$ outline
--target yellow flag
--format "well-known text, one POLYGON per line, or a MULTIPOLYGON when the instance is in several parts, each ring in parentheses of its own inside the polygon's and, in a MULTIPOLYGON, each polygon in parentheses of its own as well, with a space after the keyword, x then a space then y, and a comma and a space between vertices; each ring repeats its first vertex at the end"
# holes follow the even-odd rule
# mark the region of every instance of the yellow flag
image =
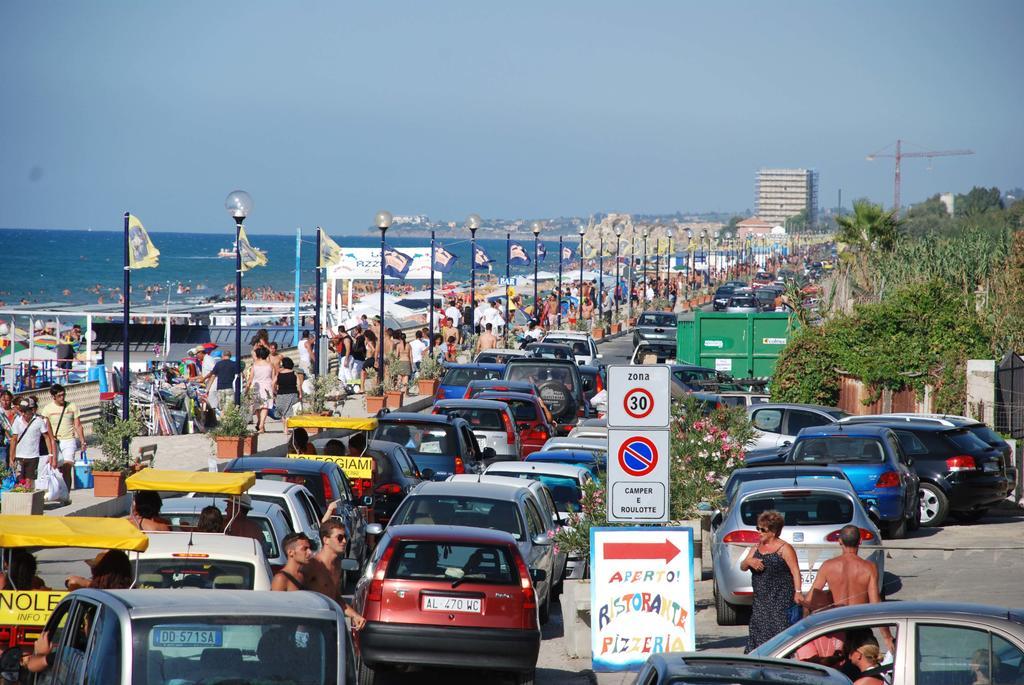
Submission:
POLYGON ((265 265, 267 262, 266 254, 262 251, 251 246, 245 232, 244 227, 240 227, 239 232, 238 249, 241 255, 242 271, 246 271, 252 268, 265 265))
POLYGON ((334 241, 333 241, 323 229, 317 229, 321 232, 319 265, 322 269, 334 266, 340 263, 342 256, 341 247, 334 241))
POLYGON ((128 226, 129 256, 129 265, 130 269, 154 268, 158 266, 159 250, 154 246, 142 224, 135 216, 129 214, 128 226))

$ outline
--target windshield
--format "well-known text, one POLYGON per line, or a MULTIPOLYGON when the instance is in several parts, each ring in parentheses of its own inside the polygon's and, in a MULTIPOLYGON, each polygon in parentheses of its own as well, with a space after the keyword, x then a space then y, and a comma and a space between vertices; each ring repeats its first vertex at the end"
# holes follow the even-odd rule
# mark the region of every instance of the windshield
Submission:
POLYGON ((586 340, 552 338, 549 336, 546 341, 570 347, 574 355, 589 356, 590 352, 589 346, 586 340))
POLYGON ((580 511, 581 492, 577 480, 571 477, 535 473, 511 472, 489 469, 486 474, 517 478, 541 482, 547 487, 551 494, 558 511, 562 513, 571 513, 580 511))
POLYGON ((853 517, 854 508, 852 502, 847 498, 837 494, 825 493, 815 493, 808 491, 793 491, 785 493, 771 493, 754 495, 744 499, 740 506, 741 518, 745 526, 756 526, 758 515, 769 510, 775 510, 784 516, 786 526, 813 525, 824 525, 835 526, 849 524, 853 517))
POLYGON ((245 562, 187 558, 176 558, 172 559, 140 559, 137 564, 138 588, 187 588, 252 590, 254 586, 254 565, 245 562))
POLYGON ((435 412, 445 415, 465 419, 474 429, 486 431, 504 431, 505 427, 502 418, 503 412, 493 409, 458 407, 437 407, 435 412))
POLYGON ((459 445, 454 427, 442 424, 407 422, 396 422, 392 423, 380 422, 372 439, 394 442, 405 447, 413 453, 428 455, 451 455, 457 453, 459 445))
POLYGON ((751 307, 756 306, 756 299, 752 296, 744 296, 742 297, 734 297, 730 299, 729 306, 732 307, 751 307))
POLYGON ((553 342, 550 344, 537 343, 529 346, 528 349, 533 356, 537 356, 545 358, 568 359, 571 355, 571 350, 565 348, 562 342, 553 342))
POLYGON ((880 440, 873 438, 867 438, 834 436, 825 438, 809 438, 797 441, 790 461, 798 463, 880 463, 885 460, 880 440))
POLYGON ((431 580, 451 582, 453 587, 462 584, 482 583, 510 585, 519 583, 518 571, 508 549, 499 546, 469 543, 456 544, 442 541, 405 541, 397 544, 393 558, 387 567, 386 578, 408 580, 431 580))
POLYGON ((673 314, 663 313, 645 313, 641 315, 637 324, 639 326, 674 327, 676 326, 677 317, 673 314))
POLYGON ((339 680, 336 670, 338 634, 336 622, 301 617, 219 616, 211 615, 163 617, 133 620, 133 685, 165 685, 169 683, 210 683, 231 681, 240 684, 272 682, 276 685, 335 685, 339 680))
POLYGON ((728 286, 722 286, 717 289, 715 293, 715 298, 722 298, 730 296, 735 292, 735 288, 728 286))
POLYGON ((501 374, 500 371, 484 368, 457 368, 448 370, 441 381, 441 385, 464 386, 468 385, 470 381, 477 380, 492 380, 500 378, 501 374))
POLYGON ((402 524, 453 525, 500 530, 510 533, 518 540, 523 539, 520 519, 515 502, 471 497, 421 495, 407 498, 395 515, 391 524, 402 524))
POLYGON ((634 353, 634 357, 639 364, 661 364, 676 359, 676 347, 669 345, 651 345, 642 343, 636 349, 634 353))
POLYGON ((507 366, 506 376, 507 380, 530 382, 537 386, 552 380, 557 380, 571 390, 574 395, 578 393, 579 389, 576 382, 576 376, 568 365, 558 365, 539 363, 534 364, 528 363, 514 363, 507 366))

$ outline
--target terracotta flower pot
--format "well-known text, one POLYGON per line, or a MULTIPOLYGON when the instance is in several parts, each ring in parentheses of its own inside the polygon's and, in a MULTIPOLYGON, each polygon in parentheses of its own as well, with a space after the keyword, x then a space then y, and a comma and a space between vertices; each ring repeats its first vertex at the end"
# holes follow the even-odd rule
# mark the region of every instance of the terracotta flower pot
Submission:
POLYGON ((591 330, 591 335, 594 340, 598 340, 602 339, 604 335, 604 331, 603 327, 596 327, 591 330))
POLYGON ((45 492, 42 490, 36 490, 32 492, 17 492, 9 491, 5 492, 0 495, 0 508, 4 514, 31 515, 42 515, 44 508, 44 500, 45 492))
POLYGON ((385 400, 384 396, 365 395, 366 410, 368 414, 372 415, 375 414, 384 408, 384 404, 385 400))
POLYGON ((418 391, 420 395, 434 395, 439 385, 439 379, 420 379, 417 381, 418 387, 418 391))
POLYGON ((246 438, 235 436, 214 436, 216 448, 216 457, 220 459, 232 459, 244 456, 245 452, 245 444, 246 438))
POLYGON ((389 391, 385 393, 385 406, 389 409, 395 410, 400 409, 403 403, 405 393, 401 391, 389 391))
POLYGON ((94 495, 97 497, 118 497, 126 493, 124 473, 117 471, 113 472, 97 471, 93 471, 94 489, 94 495))
POLYGON ((611 334, 616 334, 620 332, 621 330, 621 323, 615 322, 617 323, 612 323, 611 326, 610 324, 611 334))

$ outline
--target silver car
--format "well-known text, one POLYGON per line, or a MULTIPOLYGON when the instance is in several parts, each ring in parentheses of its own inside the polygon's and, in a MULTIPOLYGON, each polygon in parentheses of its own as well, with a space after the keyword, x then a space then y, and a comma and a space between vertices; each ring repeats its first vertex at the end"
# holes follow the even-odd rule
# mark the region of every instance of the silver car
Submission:
POLYGON ((636 346, 643 341, 666 343, 670 343, 674 346, 676 342, 678 320, 676 314, 670 312, 646 311, 641 313, 637 320, 633 336, 633 345, 636 346))
POLYGON ((573 438, 591 438, 607 440, 607 420, 603 418, 582 419, 566 437, 573 438))
POLYGON ((1006 607, 934 602, 900 601, 842 607, 813 614, 787 629, 753 651, 752 656, 805 659, 817 651, 812 643, 820 638, 828 639, 840 633, 845 637, 858 633, 870 633, 877 641, 883 656, 880 676, 894 685, 958 685, 966 683, 1020 683, 1024 670, 1024 611, 1006 607))
POLYGON ((803 428, 832 424, 849 415, 840 408, 806 404, 784 403, 766 403, 764 404, 752 404, 747 407, 747 413, 755 430, 755 442, 747 447, 751 449, 761 449, 780 448, 792 444, 795 437, 803 428))
POLYGON ((884 554, 879 531, 868 515, 849 481, 797 476, 743 482, 736 488, 724 511, 715 513, 711 523, 712 556, 716 610, 719 625, 735 625, 741 622, 753 601, 751 573, 740 569, 740 562, 750 547, 760 542, 756 526, 757 517, 764 511, 776 510, 786 518, 780 538, 795 547, 804 591, 809 590, 822 563, 839 554, 838 532, 844 525, 853 524, 862 529, 860 555, 877 566, 880 588, 884 571, 884 554))
POLYGON ((590 452, 594 454, 598 463, 603 468, 607 460, 607 451, 608 447, 607 438, 598 438, 570 437, 566 436, 564 437, 555 437, 551 438, 545 442, 541 449, 543 451, 573 450, 590 452))
POLYGON ((436 401, 433 407, 433 413, 466 419, 481 449, 492 448, 496 455, 487 461, 501 460, 518 460, 520 453, 520 437, 513 412, 505 402, 475 399, 450 399, 436 401))

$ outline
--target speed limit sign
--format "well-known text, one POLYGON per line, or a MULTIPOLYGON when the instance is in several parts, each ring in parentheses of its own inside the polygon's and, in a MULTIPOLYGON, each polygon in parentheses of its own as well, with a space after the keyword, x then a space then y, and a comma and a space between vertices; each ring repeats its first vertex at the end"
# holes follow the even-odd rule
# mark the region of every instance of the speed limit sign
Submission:
POLYGON ((608 426, 612 428, 668 428, 670 412, 670 369, 666 366, 642 365, 615 365, 607 367, 608 389, 608 426))

